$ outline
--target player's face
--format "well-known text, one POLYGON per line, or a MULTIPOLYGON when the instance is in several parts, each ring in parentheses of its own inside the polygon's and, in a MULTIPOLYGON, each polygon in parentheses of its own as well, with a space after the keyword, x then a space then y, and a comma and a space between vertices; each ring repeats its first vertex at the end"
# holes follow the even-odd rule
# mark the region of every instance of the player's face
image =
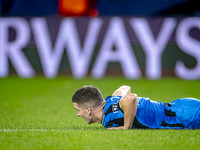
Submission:
POLYGON ((75 110, 76 108, 77 112, 77 116, 80 117, 78 116, 82 117, 89 125, 91 123, 92 119, 91 113, 89 112, 88 108, 78 106, 78 104, 77 103, 73 103, 74 107, 75 110))

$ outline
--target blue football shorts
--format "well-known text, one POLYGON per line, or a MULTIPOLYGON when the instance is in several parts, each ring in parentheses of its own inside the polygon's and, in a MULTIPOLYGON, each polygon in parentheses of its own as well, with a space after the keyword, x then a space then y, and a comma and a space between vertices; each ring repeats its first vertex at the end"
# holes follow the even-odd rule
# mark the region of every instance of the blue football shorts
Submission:
POLYGON ((176 113, 176 116, 180 121, 186 128, 187 129, 200 129, 200 100, 193 98, 183 98, 175 100, 170 104, 173 106, 176 113))

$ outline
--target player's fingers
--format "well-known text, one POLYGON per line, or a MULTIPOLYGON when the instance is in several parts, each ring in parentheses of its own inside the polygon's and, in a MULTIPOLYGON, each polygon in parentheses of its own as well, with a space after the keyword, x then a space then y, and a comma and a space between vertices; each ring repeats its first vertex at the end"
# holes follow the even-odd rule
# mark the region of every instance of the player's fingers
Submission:
POLYGON ((109 130, 115 130, 117 128, 112 127, 110 128, 107 129, 109 130))

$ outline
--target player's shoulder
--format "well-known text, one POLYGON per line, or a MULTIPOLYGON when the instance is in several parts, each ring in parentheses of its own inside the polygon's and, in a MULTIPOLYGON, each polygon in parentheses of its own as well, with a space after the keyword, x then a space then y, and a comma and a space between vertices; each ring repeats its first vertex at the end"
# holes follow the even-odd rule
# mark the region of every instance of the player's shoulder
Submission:
POLYGON ((105 99, 106 102, 111 102, 109 101, 115 102, 113 101, 118 101, 123 97, 121 96, 107 96, 105 99))
POLYGON ((109 108, 110 106, 114 104, 118 104, 119 102, 122 97, 123 96, 109 96, 105 98, 106 103, 105 108, 109 108))
MULTIPOLYGON (((109 96, 105 98, 106 103, 104 107, 104 113, 106 117, 108 114, 115 115, 111 113, 115 112, 114 113, 116 114, 121 110, 122 113, 121 107, 120 109, 119 102, 123 96, 109 96)), ((118 117, 119 115, 120 114, 117 115, 118 117)))

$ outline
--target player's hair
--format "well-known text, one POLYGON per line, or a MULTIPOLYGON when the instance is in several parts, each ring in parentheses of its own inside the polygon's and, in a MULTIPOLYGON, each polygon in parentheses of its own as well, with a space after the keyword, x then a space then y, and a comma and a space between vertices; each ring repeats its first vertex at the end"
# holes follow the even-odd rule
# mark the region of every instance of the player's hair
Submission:
POLYGON ((79 105, 89 106, 93 108, 95 108, 101 105, 104 101, 101 91, 96 87, 91 85, 87 85, 89 86, 84 86, 76 91, 73 96, 72 98, 72 102, 75 103, 77 103, 79 105))

